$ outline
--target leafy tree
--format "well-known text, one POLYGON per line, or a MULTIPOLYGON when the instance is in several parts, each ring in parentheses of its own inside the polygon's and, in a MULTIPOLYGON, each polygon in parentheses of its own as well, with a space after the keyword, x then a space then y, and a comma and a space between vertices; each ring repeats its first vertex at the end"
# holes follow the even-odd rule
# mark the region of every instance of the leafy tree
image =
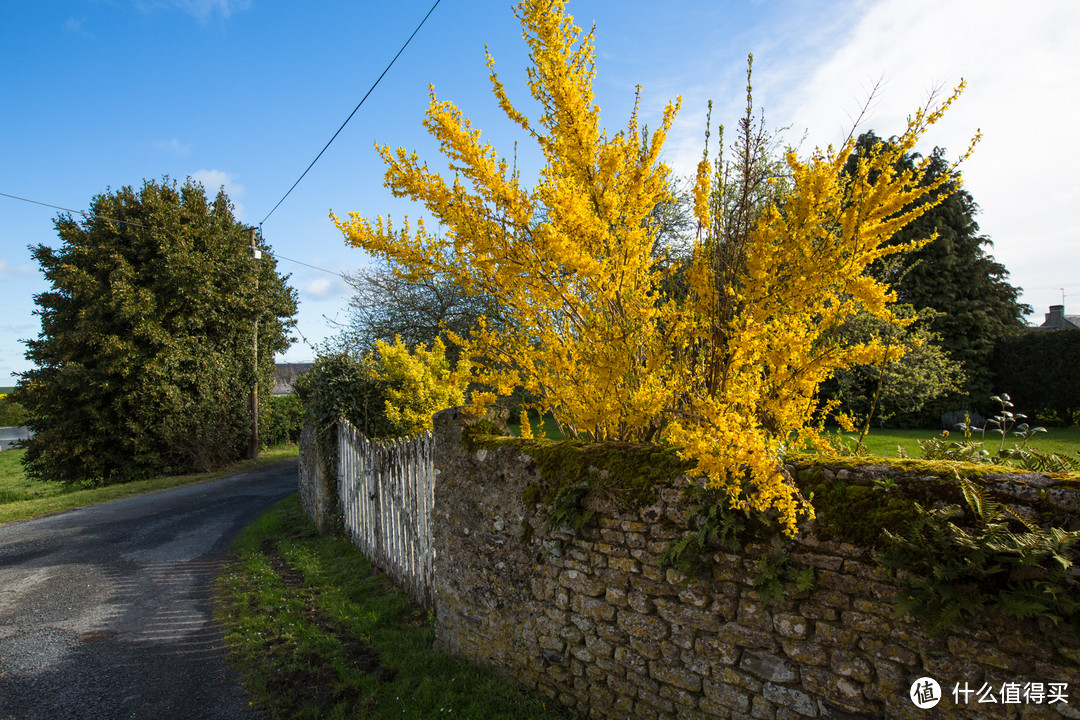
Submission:
MULTIPOLYGON (((922 181, 925 185, 938 185, 919 201, 928 206, 924 212, 889 239, 888 245, 906 245, 918 240, 933 238, 930 242, 903 256, 901 263, 876 263, 873 269, 875 277, 890 284, 899 301, 920 310, 929 309, 935 311, 927 329, 940 338, 940 343, 952 360, 962 366, 965 378, 957 390, 932 405, 937 412, 973 403, 981 404, 995 392, 990 363, 996 339, 1025 327, 1023 317, 1032 309, 1018 301, 1020 290, 1008 282, 1008 271, 986 251, 992 244, 988 237, 980 234, 975 217, 979 208, 963 185, 960 175, 946 160, 944 148, 935 148, 928 159, 907 151, 896 161, 897 170, 910 169, 921 163, 925 168, 922 181)), ((848 171, 852 171, 860 158, 892 146, 893 141, 884 142, 871 131, 860 136, 854 153, 848 161, 848 171)))
POLYGON ((493 89, 502 109, 536 144, 546 163, 534 188, 523 188, 518 175, 453 104, 432 96, 425 123, 449 160, 449 181, 405 149, 379 148, 387 167, 386 184, 395 195, 419 200, 446 231, 436 236, 421 222, 396 226, 390 218, 334 220, 351 243, 400 267, 408 278, 448 277, 469 294, 485 293, 497 299, 510 321, 494 327, 481 320, 469 339, 460 339, 475 381, 493 390, 471 394, 475 410, 520 387, 537 399, 535 409, 552 413, 566 433, 592 440, 671 441, 742 511, 775 511, 788 532, 794 532, 799 511, 811 511, 783 472, 782 457, 789 443, 814 435, 809 426, 819 384, 837 368, 877 360, 885 350, 881 342, 842 344, 838 332, 845 319, 862 311, 892 321, 889 290, 863 271, 877 259, 904 249, 882 244, 928 206, 911 207, 939 184, 920 182, 921 168, 898 172, 893 165, 957 96, 917 112, 896 147, 857 162, 855 174, 843 174, 855 142, 801 160, 788 152, 783 172, 756 182, 757 154, 741 165, 741 186, 761 188, 737 203, 732 232, 717 233, 715 190, 725 190, 723 175, 714 182, 707 156, 695 183, 694 200, 702 235, 694 248, 685 294, 664 295, 671 270, 658 258, 655 209, 670 198, 669 172, 658 157, 678 104, 666 105, 657 131, 642 133, 635 108, 625 130, 610 136, 601 127, 592 89, 594 52, 591 33, 582 35, 560 0, 522 0, 516 7, 533 65, 526 71, 531 95, 543 112, 532 120, 511 103, 489 57, 493 89))
MULTIPOLYGON (((850 430, 855 423, 867 429, 872 421, 881 426, 917 424, 921 411, 932 400, 956 389, 963 376, 957 363, 951 362, 932 334, 924 327, 929 319, 919 318, 906 327, 891 323, 884 323, 864 313, 848 319, 842 331, 843 336, 866 343, 877 337, 885 343, 886 351, 877 365, 858 365, 838 369, 831 378, 822 385, 821 396, 837 401, 841 420, 850 430)), ((909 316, 911 311, 898 308, 898 314, 909 316)))
POLYGON ((30 249, 52 287, 35 297, 42 326, 38 338, 27 341, 27 357, 37 366, 22 375, 14 397, 28 409, 28 424, 36 433, 23 460, 29 475, 43 479, 87 483, 121 482, 158 473, 210 468, 241 456, 250 428, 249 393, 256 380, 265 396, 269 396, 274 354, 290 345, 285 322, 296 310, 295 292, 277 272, 273 256, 252 259, 247 229, 235 220, 230 201, 222 190, 211 203, 200 184, 189 179, 181 186, 167 178, 160 183, 146 180, 140 190, 126 187, 94 197, 84 221, 63 214, 54 222, 62 244, 57 250, 42 244, 30 249), (253 327, 258 323, 258 375, 253 367, 253 327))
POLYGON ((394 343, 398 337, 410 349, 429 346, 437 339, 445 345, 448 360, 455 365, 460 357, 460 347, 450 340, 450 336, 467 337, 482 316, 490 323, 499 321, 499 309, 492 299, 484 295, 469 296, 462 288, 445 277, 433 276, 411 281, 396 274, 390 266, 384 265, 359 271, 346 277, 355 294, 349 301, 349 318, 342 326, 337 345, 343 349, 355 348, 362 352, 375 348, 375 342, 394 343))

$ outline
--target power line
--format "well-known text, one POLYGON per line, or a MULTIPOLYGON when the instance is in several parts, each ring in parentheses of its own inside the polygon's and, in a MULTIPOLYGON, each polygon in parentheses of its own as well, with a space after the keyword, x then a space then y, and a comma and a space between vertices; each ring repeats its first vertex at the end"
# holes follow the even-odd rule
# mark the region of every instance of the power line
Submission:
MULTIPOLYGON (((84 211, 72 209, 11 194, 0 192, 0 196, 66 212, 81 215, 88 219, 103 219, 125 225, 146 229, 153 229, 142 224, 121 220, 84 211)), ((268 249, 264 253, 273 257, 337 276, 344 280, 348 281, 348 277, 344 273, 330 270, 307 263, 283 256, 268 249)))
POLYGON ((152 229, 147 226, 132 222, 95 214, 84 211, 71 209, 26 198, 5 193, 0 193, 1 196, 59 210, 70 213, 77 213, 88 219, 94 218, 106 220, 120 224, 147 229, 152 229))
POLYGON ((348 279, 343 273, 326 269, 303 262, 288 258, 271 251, 265 251, 265 253, 279 259, 294 263, 300 265, 326 273, 334 275, 342 279, 347 281, 348 279))
POLYGON ((436 0, 430 9, 395 55, 350 114, 314 159, 285 194, 263 219, 259 224, 261 226, 286 199, 324 153, 352 118, 375 88, 387 73, 439 4, 440 0, 436 0))

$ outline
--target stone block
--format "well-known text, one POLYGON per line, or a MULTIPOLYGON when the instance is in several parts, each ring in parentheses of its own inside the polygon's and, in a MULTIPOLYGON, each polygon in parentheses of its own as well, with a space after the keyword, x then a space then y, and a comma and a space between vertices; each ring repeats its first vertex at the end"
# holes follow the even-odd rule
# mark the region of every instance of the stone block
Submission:
POLYGON ((820 644, 833 647, 848 648, 852 648, 856 646, 859 640, 859 635, 856 631, 845 626, 834 625, 829 623, 819 622, 815 626, 815 640, 820 644))
POLYGON ((802 685, 805 690, 846 710, 857 712, 864 710, 868 707, 859 683, 849 678, 839 676, 829 670, 818 668, 805 668, 802 672, 802 685))
POLYGON ((605 657, 613 657, 614 647, 609 643, 601 638, 594 636, 589 636, 584 639, 585 645, 592 654, 598 658, 605 657))
POLYGON ((874 676, 873 666, 867 659, 853 652, 846 650, 834 650, 831 654, 831 668, 838 676, 850 678, 865 683, 870 682, 874 676))
POLYGON ((676 687, 670 684, 665 684, 660 687, 659 693, 660 697, 670 701, 674 704, 677 715, 680 708, 691 708, 697 706, 697 698, 701 696, 699 691, 690 692, 690 691, 676 687))
POLYGON ((617 607, 624 607, 628 605, 627 593, 624 589, 608 587, 605 591, 605 600, 610 604, 617 607))
POLYGON ((626 634, 613 623, 608 623, 597 623, 595 631, 598 636, 616 646, 624 645, 627 640, 626 634))
POLYGON ((728 622, 720 627, 716 634, 719 639, 730 644, 748 648, 765 648, 772 649, 778 644, 771 634, 748 628, 735 622, 728 622))
POLYGON ((584 572, 573 569, 569 569, 563 571, 559 576, 558 581, 560 585, 576 593, 593 597, 601 595, 605 592, 606 588, 601 584, 584 572))
POLYGON ((828 661, 827 651, 819 643, 786 639, 781 641, 781 645, 786 655, 794 661, 802 665, 817 666, 827 665, 828 661))
POLYGON ((692 692, 700 692, 702 687, 702 677, 681 667, 672 667, 652 660, 649 664, 650 676, 659 682, 692 692))
POLYGON ((805 638, 808 634, 810 626, 808 622, 803 616, 792 613, 775 613, 773 616, 773 626, 777 633, 786 638, 794 638, 798 639, 805 638))
POLYGON ((654 601, 657 614, 670 623, 675 624, 687 625, 708 632, 716 632, 720 626, 720 618, 712 612, 691 607, 669 600, 659 598, 654 601))
POLYGON ((872 657, 885 659, 907 666, 915 666, 918 662, 918 655, 912 650, 879 638, 865 637, 860 640, 859 647, 872 657))
POLYGON ((739 602, 738 611, 738 620, 740 624, 757 630, 766 631, 772 630, 772 618, 762 602, 743 597, 739 602))
POLYGON ((717 636, 703 635, 696 638, 694 647, 696 652, 703 656, 712 663, 723 665, 733 665, 737 662, 742 651, 737 645, 722 641, 717 636))
POLYGON ((817 717, 817 704, 812 697, 803 691, 770 682, 766 682, 761 690, 763 698, 776 705, 787 708, 805 717, 817 717))
POLYGON ((584 664, 581 668, 583 672, 595 659, 591 652, 584 645, 575 645, 570 649, 569 654, 579 661, 584 664))
POLYGON ((604 600, 581 595, 575 595, 571 601, 570 606, 571 610, 595 622, 608 622, 614 620, 616 613, 616 608, 608 603, 604 600))
POLYGON ((625 668, 628 673, 645 674, 648 672, 648 664, 646 659, 634 651, 628 648, 620 646, 615 646, 613 654, 614 660, 625 668))
POLYGON ((737 668, 731 667, 719 667, 714 669, 712 680, 717 682, 746 690, 752 696, 760 694, 764 683, 757 678, 737 668))
POLYGON ((840 557, 808 552, 791 553, 791 561, 799 565, 808 566, 833 571, 839 571, 844 566, 845 560, 840 557))
POLYGON ((726 709, 734 710, 739 712, 746 713, 750 711, 751 699, 750 694, 733 686, 713 682, 709 680, 703 680, 703 690, 706 698, 726 709))
MULTIPOLYGON (((625 573, 641 573, 641 567, 638 560, 628 557, 612 556, 607 558, 607 564, 610 569, 625 573)), ((630 551, 625 551, 628 556, 630 551)))
POLYGON ((814 590, 812 597, 812 602, 817 605, 842 610, 849 608, 851 605, 851 595, 834 590, 819 587, 814 590))
POLYGON ((620 545, 625 542, 625 535, 623 532, 616 530, 607 528, 602 525, 600 527, 600 536, 606 544, 620 545))
POLYGON ((959 658, 970 660, 1002 669, 1022 671, 1017 665, 1019 664, 1015 658, 994 646, 969 640, 953 635, 946 640, 950 652, 959 658))
POLYGON ((653 614, 654 608, 653 599, 649 596, 639 590, 634 590, 627 594, 627 603, 631 609, 638 613, 645 615, 649 615, 653 614))
POLYGON ((530 580, 530 586, 534 598, 542 602, 546 602, 552 600, 554 596, 556 585, 551 579, 543 577, 535 577, 530 580))
POLYGON ((664 597, 676 597, 678 593, 678 589, 664 582, 659 582, 640 576, 635 575, 630 577, 630 587, 651 596, 664 597))
POLYGON ((752 700, 752 705, 750 713, 750 717, 756 720, 775 720, 777 707, 769 700, 761 695, 755 695, 752 700))
POLYGON ((643 657, 652 660, 660 659, 661 655, 660 644, 652 640, 644 640, 638 637, 631 636, 628 641, 630 648, 643 657))
POLYGON ((782 656, 748 650, 742 654, 739 664, 740 668, 760 679, 768 682, 785 684, 798 682, 799 674, 798 666, 782 656))
POLYGON ((708 603, 708 599, 703 584, 699 583, 697 588, 686 588, 679 591, 677 596, 682 603, 689 606, 700 609, 705 608, 708 603))

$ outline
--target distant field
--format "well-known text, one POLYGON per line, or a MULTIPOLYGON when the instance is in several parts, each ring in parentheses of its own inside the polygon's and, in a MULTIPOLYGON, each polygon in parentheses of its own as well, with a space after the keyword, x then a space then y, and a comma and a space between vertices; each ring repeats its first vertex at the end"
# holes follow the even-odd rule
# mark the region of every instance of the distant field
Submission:
POLYGON ((16 388, 12 387, 0 387, 0 395, 5 395, 10 393, 16 388))

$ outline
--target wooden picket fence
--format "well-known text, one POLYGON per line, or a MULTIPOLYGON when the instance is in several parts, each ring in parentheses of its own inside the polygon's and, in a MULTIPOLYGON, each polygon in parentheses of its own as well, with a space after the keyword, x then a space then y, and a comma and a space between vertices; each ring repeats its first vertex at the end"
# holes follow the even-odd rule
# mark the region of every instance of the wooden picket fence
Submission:
POLYGON ((339 467, 338 489, 344 516, 345 530, 352 543, 428 611, 435 609, 432 588, 434 554, 431 529, 435 482, 432 433, 389 441, 374 441, 367 438, 344 419, 338 423, 339 467))

